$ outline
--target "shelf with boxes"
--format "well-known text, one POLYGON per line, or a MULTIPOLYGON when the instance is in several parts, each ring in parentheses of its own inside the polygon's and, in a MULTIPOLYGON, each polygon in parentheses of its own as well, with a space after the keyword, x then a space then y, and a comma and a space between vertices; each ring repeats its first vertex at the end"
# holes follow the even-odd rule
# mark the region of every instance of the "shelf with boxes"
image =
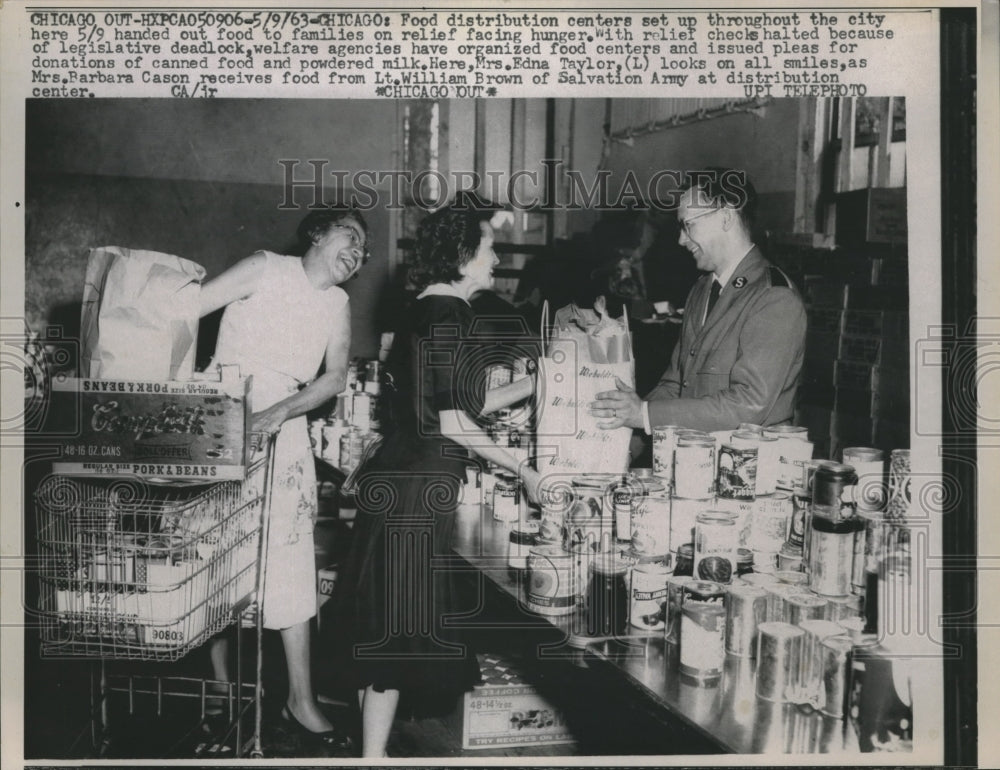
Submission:
POLYGON ((909 444, 910 348, 907 271, 904 246, 868 244, 837 250, 785 249, 775 260, 780 264, 789 263, 796 273, 807 307, 808 322, 805 355, 799 388, 797 421, 809 427, 811 440, 835 455, 845 446, 872 444, 883 449, 909 444))

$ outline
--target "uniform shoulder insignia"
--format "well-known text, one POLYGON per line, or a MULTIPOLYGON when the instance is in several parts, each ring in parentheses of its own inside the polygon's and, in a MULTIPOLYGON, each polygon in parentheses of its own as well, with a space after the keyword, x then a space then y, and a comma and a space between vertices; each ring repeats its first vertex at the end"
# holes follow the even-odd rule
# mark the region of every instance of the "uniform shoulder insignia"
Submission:
POLYGON ((743 288, 747 284, 747 280, 745 276, 739 276, 732 281, 733 287, 739 289, 743 288))
POLYGON ((777 267, 772 266, 768 268, 770 284, 773 287, 781 287, 790 288, 790 282, 783 272, 777 267))

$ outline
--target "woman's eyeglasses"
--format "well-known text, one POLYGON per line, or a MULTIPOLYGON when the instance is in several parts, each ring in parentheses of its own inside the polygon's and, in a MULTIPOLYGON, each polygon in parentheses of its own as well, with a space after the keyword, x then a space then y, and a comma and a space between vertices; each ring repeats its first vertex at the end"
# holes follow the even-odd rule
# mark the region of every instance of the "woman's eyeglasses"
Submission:
POLYGON ((348 230, 351 234, 352 245, 362 251, 362 264, 366 263, 370 258, 370 252, 367 247, 367 245, 358 229, 350 225, 342 224, 335 227, 348 230))

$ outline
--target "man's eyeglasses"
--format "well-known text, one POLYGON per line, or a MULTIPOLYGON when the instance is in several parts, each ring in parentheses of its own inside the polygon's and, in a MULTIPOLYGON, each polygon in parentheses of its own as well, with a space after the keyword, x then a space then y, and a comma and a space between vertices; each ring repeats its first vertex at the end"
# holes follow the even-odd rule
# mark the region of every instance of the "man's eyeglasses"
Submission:
POLYGON ((686 234, 690 234, 692 223, 701 218, 717 212, 721 210, 720 208, 713 208, 709 210, 683 220, 679 222, 681 230, 686 234))

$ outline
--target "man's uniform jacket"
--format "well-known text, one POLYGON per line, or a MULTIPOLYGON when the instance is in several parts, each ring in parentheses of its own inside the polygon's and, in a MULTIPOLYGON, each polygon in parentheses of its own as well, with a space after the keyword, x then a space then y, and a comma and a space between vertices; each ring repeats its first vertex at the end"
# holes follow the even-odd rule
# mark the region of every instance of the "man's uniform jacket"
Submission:
POLYGON ((707 319, 703 321, 713 279, 711 273, 699 279, 688 295, 680 339, 667 370, 656 387, 648 395, 650 426, 676 425, 709 431, 735 429, 743 421, 767 426, 789 422, 793 417, 797 385, 803 362, 807 318, 800 295, 783 272, 766 261, 756 246, 738 264, 707 319))

